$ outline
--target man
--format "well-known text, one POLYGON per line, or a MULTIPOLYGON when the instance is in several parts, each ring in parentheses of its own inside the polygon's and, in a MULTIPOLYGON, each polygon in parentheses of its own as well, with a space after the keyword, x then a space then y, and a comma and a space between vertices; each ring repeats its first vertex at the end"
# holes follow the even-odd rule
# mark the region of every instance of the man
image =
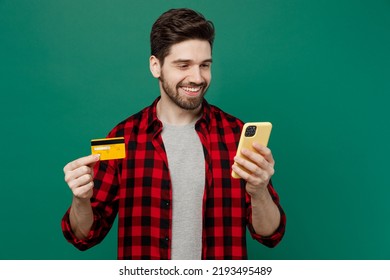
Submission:
POLYGON ((276 246, 284 234, 286 220, 277 194, 269 181, 274 172, 274 161, 270 150, 258 144, 253 145, 257 152, 242 151, 249 160, 235 157, 238 142, 243 123, 234 117, 207 103, 204 97, 211 80, 212 48, 214 37, 214 25, 197 12, 187 9, 172 9, 161 15, 152 27, 150 67, 151 73, 159 81, 160 95, 151 105, 120 123, 109 133, 108 137, 124 137, 126 145, 126 159, 100 161, 98 156, 92 154, 69 163, 64 167, 65 179, 73 193, 73 203, 61 222, 64 236, 80 250, 85 250, 101 242, 110 229, 118 212, 118 259, 247 259, 246 226, 254 239, 270 247, 276 246), (230 176, 232 169, 244 179, 234 179, 230 176), (248 172, 233 164, 235 162, 246 168, 248 172))

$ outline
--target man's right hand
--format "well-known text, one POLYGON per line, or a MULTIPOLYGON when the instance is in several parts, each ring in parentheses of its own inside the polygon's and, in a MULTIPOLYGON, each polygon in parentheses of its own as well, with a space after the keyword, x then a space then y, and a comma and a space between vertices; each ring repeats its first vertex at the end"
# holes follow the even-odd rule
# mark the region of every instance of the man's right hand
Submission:
POLYGON ((93 181, 93 167, 99 159, 101 155, 91 155, 84 157, 80 158, 68 163, 63 170, 65 174, 65 180, 72 192, 75 198, 83 200, 89 199, 92 197, 94 184, 93 181))
POLYGON ((93 167, 99 159, 100 155, 90 155, 85 157, 80 158, 69 163, 64 167, 65 179, 73 194, 73 199, 69 215, 70 226, 75 235, 79 239, 83 239, 87 238, 92 226, 94 218, 90 200, 93 194, 93 189, 94 185, 93 180, 93 167))

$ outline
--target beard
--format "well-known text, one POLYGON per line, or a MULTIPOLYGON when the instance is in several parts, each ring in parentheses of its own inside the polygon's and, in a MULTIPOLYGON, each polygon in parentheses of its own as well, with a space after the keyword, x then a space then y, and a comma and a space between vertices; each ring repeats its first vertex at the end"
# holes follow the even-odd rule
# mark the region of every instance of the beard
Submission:
POLYGON ((162 73, 159 79, 161 82, 163 89, 170 99, 173 102, 179 107, 186 110, 193 110, 198 108, 202 104, 203 100, 208 88, 208 84, 205 82, 200 84, 192 83, 187 83, 181 82, 176 85, 169 84, 164 78, 162 73), (190 96, 180 95, 179 88, 184 86, 195 87, 201 87, 200 91, 201 91, 199 95, 192 97, 190 96))

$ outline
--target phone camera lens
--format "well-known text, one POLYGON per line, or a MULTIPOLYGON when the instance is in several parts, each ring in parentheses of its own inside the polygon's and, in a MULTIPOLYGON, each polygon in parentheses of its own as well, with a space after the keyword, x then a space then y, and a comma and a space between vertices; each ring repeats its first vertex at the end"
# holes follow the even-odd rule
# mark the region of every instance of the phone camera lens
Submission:
POLYGON ((247 137, 251 137, 255 135, 256 131, 256 126, 248 126, 245 131, 245 136, 247 137))

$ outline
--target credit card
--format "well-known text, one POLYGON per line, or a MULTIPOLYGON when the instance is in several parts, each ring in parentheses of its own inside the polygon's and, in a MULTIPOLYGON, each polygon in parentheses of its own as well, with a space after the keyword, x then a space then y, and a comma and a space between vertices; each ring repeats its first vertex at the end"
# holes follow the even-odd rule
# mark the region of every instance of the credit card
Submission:
POLYGON ((100 154, 100 160, 104 160, 119 159, 125 158, 126 154, 125 149, 124 137, 117 137, 113 138, 109 138, 95 139, 91 140, 91 150, 92 154, 100 154))

